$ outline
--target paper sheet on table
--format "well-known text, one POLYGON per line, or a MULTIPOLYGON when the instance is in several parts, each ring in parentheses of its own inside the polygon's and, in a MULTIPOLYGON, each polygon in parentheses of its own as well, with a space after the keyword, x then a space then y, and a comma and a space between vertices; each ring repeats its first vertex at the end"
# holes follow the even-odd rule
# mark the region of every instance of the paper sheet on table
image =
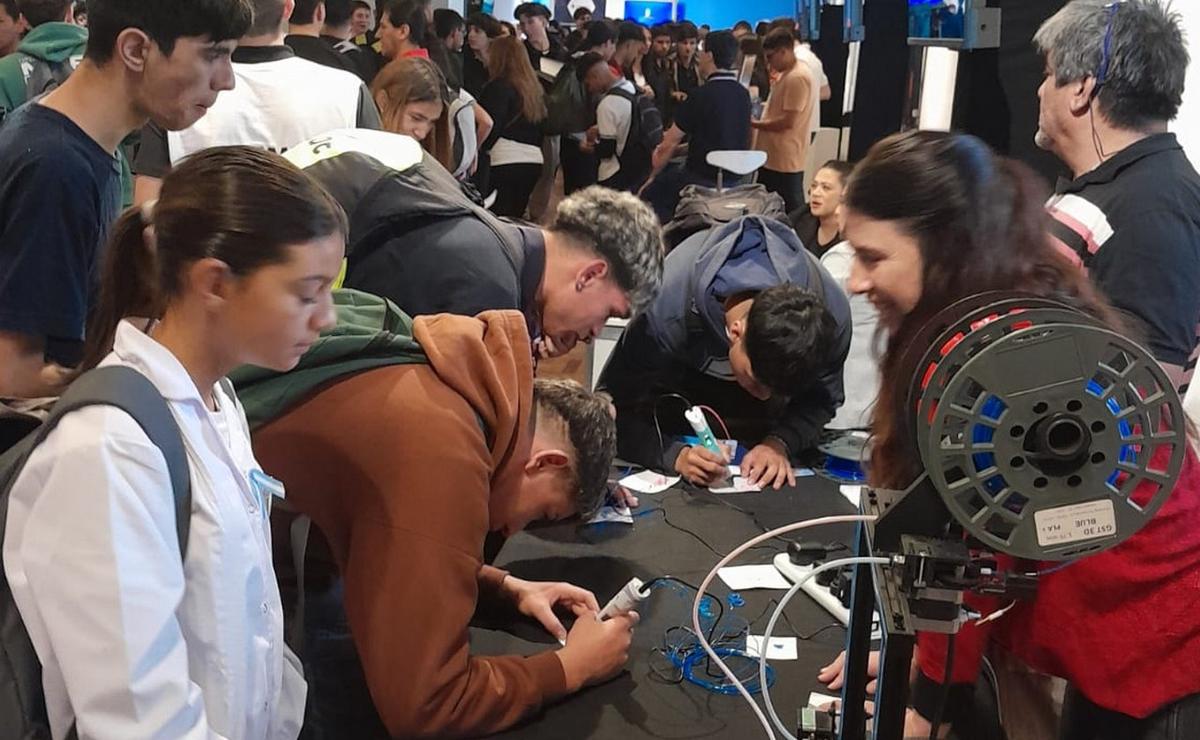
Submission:
POLYGON ((625 506, 621 506, 605 505, 586 523, 591 524, 607 522, 629 524, 633 524, 633 518, 630 509, 625 506))
POLYGON ((670 477, 654 471, 648 470, 628 476, 618 481, 619 485, 633 492, 643 494, 657 494, 670 488, 680 481, 680 477, 670 477))
POLYGON ((731 566, 718 571, 719 576, 731 590, 771 589, 786 590, 793 585, 771 564, 731 566))
MULTIPOLYGON (((783 637, 773 636, 767 650, 766 656, 768 660, 798 660, 798 648, 797 637, 783 637)), ((760 635, 747 635, 746 653, 757 658, 761 655, 764 636, 760 635)))
POLYGON ((716 494, 727 494, 736 493, 757 492, 761 491, 761 487, 756 485, 751 484, 748 480, 738 475, 734 475, 728 485, 716 487, 710 487, 709 492, 716 494))
POLYGON ((829 704, 840 701, 840 696, 834 696, 817 692, 811 692, 808 698, 808 706, 815 708, 822 708, 829 704))
POLYGON ((839 488, 841 494, 855 506, 859 506, 861 498, 862 486, 860 485, 841 485, 839 488))
MULTIPOLYGON (((793 475, 797 478, 810 477, 815 475, 815 472, 809 468, 792 468, 793 475)), ((730 465, 729 467, 732 475, 737 476, 741 476, 740 465, 730 465)))

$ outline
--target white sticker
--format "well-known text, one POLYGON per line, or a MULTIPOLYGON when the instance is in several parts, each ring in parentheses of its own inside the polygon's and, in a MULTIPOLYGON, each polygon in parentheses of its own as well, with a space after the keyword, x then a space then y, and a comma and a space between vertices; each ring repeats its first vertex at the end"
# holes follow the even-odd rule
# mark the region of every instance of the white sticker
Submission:
POLYGON ((1052 546, 1093 539, 1115 536, 1116 528, 1114 508, 1111 499, 1101 500, 1035 512, 1035 521, 1039 546, 1052 546))

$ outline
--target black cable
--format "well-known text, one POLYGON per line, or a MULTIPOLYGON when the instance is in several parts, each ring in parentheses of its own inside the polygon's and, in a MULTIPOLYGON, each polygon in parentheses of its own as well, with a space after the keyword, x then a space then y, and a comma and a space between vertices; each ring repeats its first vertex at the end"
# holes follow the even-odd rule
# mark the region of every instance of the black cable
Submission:
MULTIPOLYGON (((643 590, 648 592, 655 583, 666 581, 677 583, 691 589, 698 594, 700 593, 699 587, 678 577, 668 575, 655 578, 643 585, 643 590)), ((717 604, 718 610, 717 617, 710 628, 707 640, 711 645, 717 627, 724 616, 724 606, 721 599, 712 594, 706 592, 704 596, 712 600, 717 604)), ((668 628, 668 633, 675 628, 668 628)))
POLYGON ((709 544, 705 539, 695 532, 672 522, 667 515, 665 509, 661 507, 649 510, 646 514, 651 514, 655 512, 662 512, 664 523, 676 530, 684 533, 692 537, 719 558, 725 557, 725 554, 718 551, 709 544))
POLYGON ((929 740, 938 740, 945 707, 949 700, 955 650, 955 641, 956 635, 952 633, 948 637, 948 643, 946 657, 946 665, 943 682, 941 688, 939 702, 932 722, 929 740))
MULTIPOLYGON (((843 627, 842 623, 830 623, 806 635, 796 628, 785 611, 781 615, 784 621, 792 631, 794 637, 801 641, 807 641, 812 639, 830 629, 843 627)), ((769 601, 767 606, 755 617, 751 620, 748 620, 748 625, 752 626, 764 617, 771 609, 778 605, 778 600, 772 597, 769 601)))
POLYGON ((657 435, 660 450, 659 461, 662 462, 665 455, 665 443, 658 416, 658 411, 659 405, 664 399, 675 398, 684 402, 685 406, 685 411, 691 408, 692 404, 689 399, 677 393, 668 393, 659 396, 655 401, 652 408, 652 415, 657 435))

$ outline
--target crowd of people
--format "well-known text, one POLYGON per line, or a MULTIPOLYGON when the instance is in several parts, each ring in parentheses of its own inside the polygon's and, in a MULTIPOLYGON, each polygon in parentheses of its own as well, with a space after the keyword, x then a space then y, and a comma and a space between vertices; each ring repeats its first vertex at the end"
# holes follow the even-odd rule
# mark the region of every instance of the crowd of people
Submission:
MULTIPOLYGON (((1182 393, 1196 364, 1200 319, 1200 178, 1166 125, 1178 114, 1189 57, 1177 17, 1160 0, 1072 0, 1033 39, 1045 62, 1037 141, 1070 170, 1051 194, 1030 170, 968 135, 909 131, 878 141, 860 163, 827 161, 804 177, 828 82, 791 18, 725 29, 598 19, 582 6, 567 30, 539 2, 518 5, 512 20, 440 9, 416 0, 0 0, 0 447, 23 455, 0 458, 3 651, 29 659, 0 663, 0 707, 19 707, 26 736, 121 738, 461 737, 495 733, 626 667, 638 614, 599 620, 597 595, 573 584, 528 582, 492 565, 503 543, 533 523, 590 518, 606 500, 637 504, 609 482, 614 456, 706 486, 722 479, 735 455, 748 482, 769 489, 795 484, 794 466, 832 433, 871 431, 870 483, 902 490, 918 476, 898 363, 925 321, 966 295, 1013 290, 1064 302, 1144 343, 1182 393), (177 426, 191 497, 176 508, 174 455, 129 410, 98 403, 52 417, 36 447, 18 443, 77 382, 107 368, 131 368, 151 383, 177 426), (472 656, 467 627, 480 608, 505 609, 541 624, 562 646, 530 656, 472 656), (630 320, 595 389, 538 375, 538 363, 591 341, 612 318, 630 320), (702 208, 718 178, 712 151, 762 150, 766 165, 752 176, 726 175, 762 211, 718 219, 702 208), (716 408, 741 448, 724 455, 689 441, 676 397, 716 408), (668 249, 663 233, 698 203, 702 219, 668 249)), ((922 635, 905 736, 928 736, 936 716, 970 737, 972 688, 989 644, 1070 683, 1060 736, 1068 740, 1185 739, 1200 733, 1200 467, 1190 446, 1175 491, 1146 527, 1123 545, 1042 578, 1039 595, 987 627, 965 626, 951 658, 943 635, 922 635)), ((820 674, 834 690, 842 683, 841 658, 820 674)))

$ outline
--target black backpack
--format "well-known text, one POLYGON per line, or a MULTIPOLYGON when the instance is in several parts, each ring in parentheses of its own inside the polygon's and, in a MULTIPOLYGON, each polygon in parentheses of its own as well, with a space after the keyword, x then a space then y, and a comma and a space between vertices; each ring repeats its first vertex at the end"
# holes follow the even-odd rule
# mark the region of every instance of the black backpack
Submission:
POLYGON ((790 226, 784 202, 780 195, 769 192, 763 184, 749 184, 725 189, 721 191, 697 185, 689 185, 682 189, 679 202, 673 218, 664 228, 663 237, 668 252, 693 234, 744 216, 761 216, 774 219, 790 226))
POLYGON ((542 124, 542 131, 548 135, 570 134, 585 131, 588 127, 588 96, 576 73, 576 60, 572 59, 564 64, 556 77, 546 98, 547 115, 542 124))
POLYGON ((622 159, 630 153, 631 145, 635 145, 635 151, 639 152, 638 156, 643 159, 648 155, 652 155, 656 148, 661 144, 664 134, 664 128, 662 115, 653 99, 639 93, 632 93, 618 86, 610 89, 605 95, 615 95, 630 101, 632 117, 631 125, 622 159))
MULTIPOLYGON (((134 418, 152 441, 162 452, 168 467, 175 502, 177 535, 181 554, 186 554, 191 514, 190 471, 180 430, 165 401, 153 384, 139 372, 128 367, 114 366, 92 370, 76 380, 54 406, 48 418, 38 429, 0 456, 0 544, 4 539, 10 491, 33 450, 55 429, 59 421, 70 412, 91 406, 104 405, 119 408, 134 418)), ((15 603, 4 569, 0 567, 0 740, 48 740, 51 736, 43 691, 40 663, 15 603)), ((77 737, 73 726, 67 738, 77 737)))

